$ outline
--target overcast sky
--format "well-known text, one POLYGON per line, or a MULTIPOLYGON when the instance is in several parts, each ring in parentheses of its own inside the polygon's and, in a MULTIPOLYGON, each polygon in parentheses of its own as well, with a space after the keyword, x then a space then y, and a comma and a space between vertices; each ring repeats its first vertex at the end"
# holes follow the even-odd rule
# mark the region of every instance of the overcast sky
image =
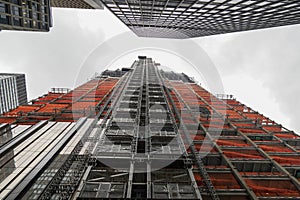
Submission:
MULTIPOLYGON (((300 124, 298 118, 300 114, 300 36, 300 26, 293 26, 246 32, 212 36, 192 39, 205 50, 219 73, 222 80, 225 92, 233 95, 242 102, 288 128, 300 132, 300 124)), ((72 88, 78 83, 77 79, 83 64, 89 56, 100 44, 129 29, 107 10, 89 10, 53 9, 53 26, 50 32, 44 33, 5 31, 0 32, 0 72, 13 72, 26 73, 28 95, 30 100, 48 92, 51 87, 65 87, 72 88)), ((152 54, 163 65, 176 69, 180 69, 190 75, 195 76, 190 67, 183 67, 187 63, 178 61, 175 57, 169 60, 152 54)), ((120 65, 129 67, 136 55, 132 53, 114 62, 114 67, 120 65)), ((90 73, 81 78, 87 79, 94 74, 90 73)), ((107 66, 98 66, 99 73, 107 66)), ((200 83, 203 79, 199 78, 200 83)))

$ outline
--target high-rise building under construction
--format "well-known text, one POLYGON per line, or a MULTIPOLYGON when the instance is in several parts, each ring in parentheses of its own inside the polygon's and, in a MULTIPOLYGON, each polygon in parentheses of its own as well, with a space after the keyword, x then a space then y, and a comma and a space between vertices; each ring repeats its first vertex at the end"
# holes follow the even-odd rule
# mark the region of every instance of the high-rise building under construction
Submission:
POLYGON ((230 96, 214 96, 183 73, 165 72, 150 58, 140 56, 131 67, 113 71, 107 70, 97 77, 71 91, 57 88, 33 101, 28 105, 21 106, 0 116, 0 199, 211 199, 237 200, 252 199, 300 199, 300 136, 250 108, 230 96))

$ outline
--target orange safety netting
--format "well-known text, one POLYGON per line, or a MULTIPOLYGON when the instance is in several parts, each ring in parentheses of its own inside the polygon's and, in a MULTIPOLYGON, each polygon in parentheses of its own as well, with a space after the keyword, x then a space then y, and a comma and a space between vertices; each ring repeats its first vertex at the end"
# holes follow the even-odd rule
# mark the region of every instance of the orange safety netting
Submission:
POLYGON ((60 93, 53 93, 49 92, 48 94, 44 96, 37 99, 37 101, 41 101, 46 103, 47 102, 51 101, 63 95, 60 93))
MULTIPOLYGON (((212 145, 208 144, 194 144, 195 147, 198 152, 218 152, 212 145)), ((189 147, 189 145, 185 145, 188 153, 191 153, 191 151, 189 147)))
POLYGON ((70 109, 75 110, 86 110, 94 108, 98 103, 99 102, 78 102, 74 103, 70 109))
POLYGON ((251 146, 250 144, 246 144, 248 143, 244 140, 228 140, 220 139, 216 141, 218 145, 223 146, 241 146, 239 147, 246 146, 251 146))
POLYGON ((213 103, 212 107, 217 110, 227 110, 230 108, 228 106, 223 103, 224 104, 216 104, 218 103, 214 104, 213 103))
POLYGON ((29 113, 27 112, 32 112, 39 108, 40 108, 40 106, 32 105, 21 105, 23 106, 18 106, 17 108, 12 110, 12 111, 6 113, 2 116, 18 116, 22 114, 29 113))
POLYGON ((41 113, 42 112, 49 113, 53 113, 57 112, 61 109, 65 108, 69 105, 67 104, 46 104, 44 107, 40 108, 37 112, 41 113))
POLYGON ((55 103, 69 103, 69 104, 73 102, 73 99, 58 99, 53 102, 55 103))
MULTIPOLYGON (((242 188, 233 174, 229 173, 209 173, 209 176, 212 183, 215 189, 240 189, 242 188)), ((202 179, 200 175, 196 173, 194 173, 194 176, 198 186, 203 186, 203 184, 202 179)))
POLYGON ((243 176, 286 176, 286 174, 282 172, 238 172, 243 176))
POLYGON ((277 126, 273 125, 275 126, 264 126, 262 127, 268 131, 273 132, 278 132, 282 131, 282 127, 281 126, 277 126))
POLYGON ((223 150, 223 152, 227 157, 237 159, 264 159, 264 157, 256 150, 239 149, 235 150, 223 150))
POLYGON ((250 119, 256 120, 259 119, 261 121, 266 118, 262 115, 257 113, 243 113, 243 115, 250 119))
POLYGON ((267 152, 294 152, 293 150, 285 146, 281 145, 275 145, 269 144, 267 145, 259 145, 260 148, 267 152))
POLYGON ((276 161, 282 165, 291 166, 300 166, 300 156, 296 155, 285 155, 279 156, 275 155, 271 155, 272 158, 276 161))
POLYGON ((225 101, 227 102, 226 103, 232 106, 238 105, 239 106, 242 104, 238 101, 234 99, 229 99, 225 101))
POLYGON ((237 122, 232 122, 234 125, 240 128, 245 127, 255 127, 255 124, 251 123, 237 122))
MULTIPOLYGON (((198 135, 192 134, 190 134, 191 139, 198 141, 200 140, 204 140, 205 136, 206 135, 196 134, 198 135)), ((181 136, 184 137, 184 135, 181 136)))
POLYGON ((287 180, 270 180, 250 179, 245 179, 245 180, 248 185, 258 197, 276 197, 280 196, 285 197, 298 197, 300 196, 300 192, 291 181, 287 180))
POLYGON ((230 129, 230 126, 226 124, 227 125, 222 124, 218 124, 211 123, 207 124, 203 124, 204 127, 208 129, 208 128, 223 129, 230 129))
POLYGON ((300 139, 300 137, 297 135, 292 133, 289 133, 285 134, 275 134, 273 135, 278 137, 278 138, 293 139, 300 139))
POLYGON ((16 121, 16 118, 14 117, 0 117, 0 123, 12 123, 16 121))
POLYGON ((267 132, 263 131, 265 130, 252 128, 251 129, 241 128, 237 129, 243 133, 259 134, 267 134, 267 132))

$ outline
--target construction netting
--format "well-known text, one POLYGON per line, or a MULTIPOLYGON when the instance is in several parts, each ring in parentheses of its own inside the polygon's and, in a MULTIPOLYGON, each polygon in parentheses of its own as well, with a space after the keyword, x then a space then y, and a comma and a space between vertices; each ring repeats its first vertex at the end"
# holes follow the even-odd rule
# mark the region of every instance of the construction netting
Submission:
POLYGON ((284 166, 300 166, 300 156, 298 155, 271 155, 272 159, 273 159, 279 163, 284 166))
MULTIPOLYGON (((239 184, 237 180, 232 173, 225 173, 223 172, 219 173, 214 173, 210 172, 208 173, 211 181, 215 189, 240 189, 242 188, 240 184, 239 184)), ((203 186, 203 182, 201 177, 200 174, 196 173, 194 173, 194 176, 198 186, 203 186)))
POLYGON ((225 149, 227 150, 223 150, 223 153, 228 157, 234 159, 265 159, 257 150, 253 149, 246 149, 238 148, 240 149, 231 150, 225 149))
POLYGON ((16 116, 25 115, 27 113, 37 111, 40 107, 41 106, 33 105, 23 105, 19 106, 15 109, 12 110, 8 112, 3 114, 3 116, 16 116))
POLYGON ((243 147, 247 147, 252 146, 245 141, 246 140, 238 139, 219 139, 215 141, 217 142, 217 144, 221 146, 234 146, 243 147))
POLYGON ((292 200, 292 197, 298 197, 300 196, 300 192, 291 181, 287 180, 273 180, 253 179, 245 179, 245 180, 247 184, 253 191, 258 197, 290 197, 292 200))
POLYGON ((267 152, 294 152, 293 150, 288 147, 283 145, 284 144, 263 144, 258 146, 260 147, 260 148, 267 152))
POLYGON ((28 123, 33 124, 41 120, 45 120, 54 119, 58 121, 74 121, 73 118, 77 119, 90 113, 89 111, 92 110, 94 111, 97 104, 103 105, 103 101, 109 92, 110 93, 113 88, 119 80, 118 78, 108 78, 104 79, 95 79, 88 82, 76 88, 72 91, 68 91, 67 93, 58 93, 50 92, 47 94, 32 101, 32 104, 20 106, 6 113, 0 117, 0 123, 12 123, 17 120, 19 124, 28 123), (30 120, 27 123, 26 120, 30 120), (73 113, 71 112, 76 111, 73 113))

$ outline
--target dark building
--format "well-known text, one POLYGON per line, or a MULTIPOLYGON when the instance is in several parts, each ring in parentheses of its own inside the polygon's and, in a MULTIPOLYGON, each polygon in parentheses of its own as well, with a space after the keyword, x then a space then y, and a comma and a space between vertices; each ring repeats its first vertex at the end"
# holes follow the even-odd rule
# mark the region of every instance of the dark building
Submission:
POLYGON ((48 31, 52 24, 51 19, 51 14, 49 0, 0 0, 0 30, 11 30, 34 31, 48 31))
POLYGON ((10 30, 33 31, 49 31, 52 24, 52 20, 51 7, 69 8, 90 9, 104 9, 100 0, 0 0, 0 30, 10 30))
POLYGON ((109 9, 126 25, 139 36, 146 37, 181 38, 188 38, 243 31, 282 26, 296 24, 300 24, 300 2, 292 0, 252 1, 254 0, 204 0, 200 1, 196 0, 180 0, 164 1, 160 0, 156 1, 142 1, 102 0, 103 4, 109 9))
POLYGON ((214 96, 183 73, 167 72, 159 69, 152 59, 141 56, 131 67, 115 71, 108 71, 71 91, 55 89, 31 102, 31 105, 21 106, 0 116, 0 136, 2 143, 0 143, 0 199, 12 200, 17 199, 188 199, 238 200, 277 199, 300 199, 300 136, 238 101, 230 96, 214 96))
POLYGON ((26 87, 25 74, 16 74, 0 73, 0 114, 1 114, 17 107, 17 106, 27 104, 27 94, 26 87))

